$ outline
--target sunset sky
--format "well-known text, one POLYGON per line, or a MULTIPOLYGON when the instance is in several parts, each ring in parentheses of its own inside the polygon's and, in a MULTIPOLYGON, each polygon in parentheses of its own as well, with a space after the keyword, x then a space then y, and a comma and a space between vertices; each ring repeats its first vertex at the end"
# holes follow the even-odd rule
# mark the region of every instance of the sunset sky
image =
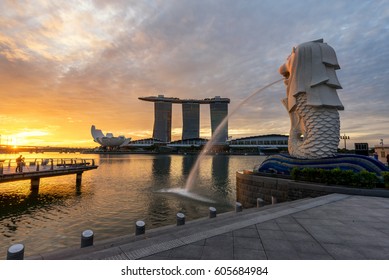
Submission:
MULTIPOLYGON (((153 104, 138 100, 139 96, 162 95, 183 98, 206 98, 218 95, 231 99, 230 110, 258 88, 279 79, 278 69, 290 53, 293 46, 304 42, 322 38, 336 50, 341 69, 336 73, 344 89, 337 91, 345 108, 341 113, 341 133, 350 136, 350 149, 353 142, 367 142, 371 145, 378 144, 382 138, 389 145, 389 1, 292 1, 182 0, 149 1, 107 0, 22 1, 0 0, 0 126, 1 144, 25 145, 78 146, 96 146, 90 134, 91 124, 104 131, 137 139, 151 137, 153 126, 153 104)), ((288 134, 290 125, 288 115, 280 101, 285 95, 284 83, 278 83, 242 106, 229 121, 229 132, 232 138, 275 133, 288 134)), ((182 126, 181 106, 173 105, 173 139, 180 139, 182 126)), ((209 106, 201 107, 201 137, 210 137, 209 106)))

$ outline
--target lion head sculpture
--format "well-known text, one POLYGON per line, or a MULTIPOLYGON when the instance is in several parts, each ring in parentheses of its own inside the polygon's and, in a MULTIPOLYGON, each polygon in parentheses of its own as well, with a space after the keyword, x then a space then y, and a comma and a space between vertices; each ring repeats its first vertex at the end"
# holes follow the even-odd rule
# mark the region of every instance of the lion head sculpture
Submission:
POLYGON ((300 158, 315 158, 328 157, 332 156, 336 153, 339 142, 339 133, 340 127, 338 110, 345 110, 338 96, 337 90, 342 88, 334 71, 340 69, 334 49, 321 40, 307 42, 299 45, 293 49, 286 62, 279 69, 280 74, 284 76, 284 82, 286 86, 286 98, 282 100, 291 118, 291 128, 289 140, 289 153, 293 156, 300 158))

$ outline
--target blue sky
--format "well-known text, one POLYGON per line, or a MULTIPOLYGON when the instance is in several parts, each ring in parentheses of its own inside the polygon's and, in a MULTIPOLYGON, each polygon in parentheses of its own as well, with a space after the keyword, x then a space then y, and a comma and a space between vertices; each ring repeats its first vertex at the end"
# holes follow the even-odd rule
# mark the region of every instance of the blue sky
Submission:
MULTIPOLYGON (((335 49, 341 68, 337 73, 343 88, 338 94, 345 108, 341 113, 341 133, 351 136, 350 142, 367 142, 371 145, 378 144, 381 138, 389 145, 389 100, 388 96, 389 58, 389 1, 245 1, 108 1, 104 0, 86 1, 53 1, 0 1, 0 92, 2 99, 0 106, 0 136, 13 138, 15 142, 60 145, 71 142, 75 145, 93 145, 89 130, 92 124, 106 132, 125 135, 135 139, 151 137, 153 122, 153 103, 139 101, 136 97, 160 94, 182 98, 205 98, 219 95, 231 99, 230 110, 255 90, 280 78, 278 71, 293 47, 301 43, 321 38, 335 49)), ((289 116, 280 101, 285 95, 284 83, 278 83, 243 105, 229 121, 230 134, 232 138, 273 133, 289 134, 289 116)), ((181 108, 176 104, 173 108, 173 138, 180 139, 182 126, 181 108)), ((201 106, 201 136, 210 137, 209 108, 201 106)))

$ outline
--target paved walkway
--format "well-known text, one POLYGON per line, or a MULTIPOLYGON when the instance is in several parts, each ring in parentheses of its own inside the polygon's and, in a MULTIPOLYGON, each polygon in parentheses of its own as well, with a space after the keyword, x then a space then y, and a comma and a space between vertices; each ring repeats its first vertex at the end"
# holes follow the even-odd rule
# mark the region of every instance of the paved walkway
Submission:
POLYGON ((163 260, 194 259, 198 260, 209 259, 245 259, 251 260, 264 259, 283 260, 346 259, 351 260, 382 259, 389 260, 389 198, 358 196, 334 194, 321 197, 278 204, 261 208, 246 209, 239 213, 227 213, 219 215, 212 219, 202 219, 190 222, 183 226, 170 226, 148 231, 142 236, 126 236, 95 244, 94 246, 81 249, 69 249, 36 256, 29 259, 140 259, 163 260))

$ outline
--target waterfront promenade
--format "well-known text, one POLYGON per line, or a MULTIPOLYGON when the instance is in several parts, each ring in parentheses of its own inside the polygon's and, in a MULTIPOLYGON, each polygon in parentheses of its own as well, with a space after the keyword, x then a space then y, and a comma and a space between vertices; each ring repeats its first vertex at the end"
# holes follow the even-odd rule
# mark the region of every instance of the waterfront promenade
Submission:
POLYGON ((182 226, 173 225, 147 231, 145 235, 134 236, 130 235, 107 240, 98 240, 98 233, 95 234, 95 246, 83 248, 70 248, 49 253, 33 256, 26 259, 97 259, 116 260, 137 259, 160 260, 175 260, 238 259, 255 260, 259 259, 282 260, 288 259, 295 260, 314 260, 318 259, 327 260, 338 259, 357 260, 380 259, 389 260, 389 198, 360 196, 339 194, 333 194, 316 198, 312 198, 266 206, 261 208, 244 209, 243 212, 230 212, 219 215, 215 218, 204 218, 188 222, 182 226))

